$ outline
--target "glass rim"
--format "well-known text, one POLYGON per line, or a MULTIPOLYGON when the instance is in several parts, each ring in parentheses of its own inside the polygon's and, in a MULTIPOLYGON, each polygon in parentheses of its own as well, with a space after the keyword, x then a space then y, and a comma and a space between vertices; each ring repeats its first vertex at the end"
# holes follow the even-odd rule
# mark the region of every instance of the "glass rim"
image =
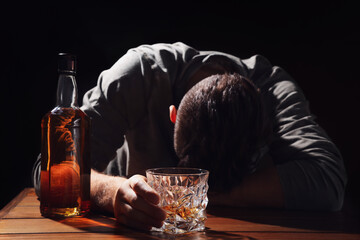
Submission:
POLYGON ((146 170, 146 173, 149 174, 155 175, 170 176, 197 176, 208 175, 209 173, 209 171, 205 169, 198 168, 178 167, 162 167, 158 168, 151 168, 146 170), (172 171, 178 171, 176 170, 181 170, 178 172, 171 172, 172 171), (169 172, 166 171, 171 171, 169 172))

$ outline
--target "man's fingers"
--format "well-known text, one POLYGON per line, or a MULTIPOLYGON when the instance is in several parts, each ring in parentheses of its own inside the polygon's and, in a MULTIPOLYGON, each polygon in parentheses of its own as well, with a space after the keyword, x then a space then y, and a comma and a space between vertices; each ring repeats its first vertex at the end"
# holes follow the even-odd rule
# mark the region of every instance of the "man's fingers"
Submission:
POLYGON ((118 209, 116 209, 115 215, 118 221, 119 222, 125 225, 144 230, 150 230, 152 226, 157 227, 159 227, 158 228, 162 226, 162 221, 155 219, 152 217, 147 215, 142 212, 137 210, 128 204, 122 202, 118 205, 118 209))
POLYGON ((144 176, 138 175, 136 175, 129 179, 130 181, 130 187, 139 195, 145 199, 153 204, 157 205, 159 203, 160 199, 160 197, 158 193, 147 184, 146 179, 144 176))
POLYGON ((166 212, 160 207, 156 205, 159 201, 159 195, 147 184, 145 176, 136 175, 126 180, 120 187, 117 192, 114 204, 114 212, 115 216, 120 223, 136 228, 144 230, 149 230, 152 226, 157 227, 161 227, 163 222, 166 218, 166 212))
POLYGON ((139 194, 138 195, 136 191, 129 191, 125 192, 123 197, 125 198, 127 203, 133 208, 140 211, 153 218, 155 218, 161 221, 165 220, 166 216, 166 215, 165 211, 158 206, 151 203, 150 203, 146 200, 139 194))

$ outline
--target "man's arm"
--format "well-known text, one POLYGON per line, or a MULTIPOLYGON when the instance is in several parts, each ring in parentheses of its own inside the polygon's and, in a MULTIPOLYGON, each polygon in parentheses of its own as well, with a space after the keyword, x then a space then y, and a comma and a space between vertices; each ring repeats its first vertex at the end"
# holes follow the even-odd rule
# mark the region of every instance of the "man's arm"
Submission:
POLYGON ((218 194, 220 193, 209 193, 209 205, 224 205, 228 206, 249 207, 259 207, 284 208, 284 199, 282 187, 280 181, 277 170, 275 166, 272 166, 265 169, 262 169, 254 173, 243 178, 241 184, 235 187, 228 193, 218 194))
POLYGON ((293 79, 281 68, 272 66, 267 60, 260 56, 256 56, 246 61, 250 79, 255 79, 256 84, 260 87, 269 116, 273 121, 273 133, 271 142, 269 145, 269 153, 274 161, 283 191, 284 201, 284 206, 289 209, 338 210, 342 207, 345 187, 347 179, 343 160, 339 151, 335 145, 326 133, 317 123, 309 108, 307 100, 302 91, 293 79))
POLYGON ((92 205, 95 210, 99 210, 114 214, 118 222, 138 229, 149 230, 153 227, 161 227, 166 217, 166 213, 157 204, 159 203, 160 199, 159 195, 148 185, 144 176, 136 175, 128 179, 122 177, 105 175, 94 170, 91 171, 91 197, 92 205))
POLYGON ((337 148, 321 127, 315 121, 309 110, 307 101, 301 90, 287 73, 278 67, 273 67, 267 60, 260 56, 256 56, 243 62, 248 68, 248 78, 252 79, 260 88, 264 96, 265 104, 269 111, 269 115, 274 121, 272 141, 269 145, 270 149, 269 153, 273 159, 275 165, 266 169, 258 171, 251 175, 244 178, 241 184, 233 189, 230 193, 209 195, 209 204, 217 204, 237 206, 283 207, 291 209, 339 210, 342 205, 346 180, 346 175, 342 158, 337 148))
MULTIPOLYGON (((106 212, 114 215, 120 223, 139 229, 148 230, 152 227, 161 227, 166 217, 166 213, 159 207, 157 205, 160 199, 159 195, 148 185, 144 176, 136 175, 128 179, 122 177, 106 175, 93 170, 91 172, 91 195, 92 209, 97 211, 106 212)), ((41 158, 40 155, 34 165, 32 177, 35 190, 38 196, 40 196, 40 168, 41 158)))

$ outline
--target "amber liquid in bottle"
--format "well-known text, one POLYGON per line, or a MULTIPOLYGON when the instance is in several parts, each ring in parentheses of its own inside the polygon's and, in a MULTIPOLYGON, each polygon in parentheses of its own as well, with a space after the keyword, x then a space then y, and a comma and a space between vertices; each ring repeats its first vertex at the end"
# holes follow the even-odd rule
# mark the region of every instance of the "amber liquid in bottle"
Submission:
MULTIPOLYGON (((57 96, 57 106, 43 117, 41 124, 42 130, 41 173, 40 208, 41 214, 46 217, 66 217, 87 214, 90 210, 90 169, 89 138, 90 120, 87 115, 78 108, 77 101, 77 93, 75 77, 75 71, 65 71, 60 71, 57 96)), ((71 62, 74 61, 73 56, 63 55, 61 61, 70 61, 70 65, 70 70, 75 66, 71 62)))

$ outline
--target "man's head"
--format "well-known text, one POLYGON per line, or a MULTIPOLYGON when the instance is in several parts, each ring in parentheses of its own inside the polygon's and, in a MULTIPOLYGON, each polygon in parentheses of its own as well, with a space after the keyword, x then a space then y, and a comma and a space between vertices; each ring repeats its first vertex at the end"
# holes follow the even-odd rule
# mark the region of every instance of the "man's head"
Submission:
POLYGON ((211 172, 210 184, 214 190, 225 190, 238 183, 245 174, 250 173, 255 169, 256 161, 255 154, 267 137, 267 127, 266 127, 261 96, 258 89, 250 81, 238 74, 221 74, 208 77, 201 81, 189 90, 182 100, 180 104, 176 118, 174 137, 174 142, 175 150, 180 160, 179 166, 198 167, 209 169, 211 172))

